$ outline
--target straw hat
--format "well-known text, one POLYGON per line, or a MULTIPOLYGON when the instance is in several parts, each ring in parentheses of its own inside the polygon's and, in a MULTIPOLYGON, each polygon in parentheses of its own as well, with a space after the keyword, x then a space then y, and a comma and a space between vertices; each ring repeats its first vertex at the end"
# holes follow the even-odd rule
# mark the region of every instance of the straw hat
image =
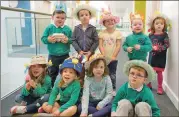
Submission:
POLYGON ((114 19, 115 23, 115 24, 119 23, 120 19, 119 21, 119 17, 112 15, 111 12, 105 11, 103 11, 100 17, 100 19, 99 23, 102 25, 105 25, 103 23, 105 20, 114 19))

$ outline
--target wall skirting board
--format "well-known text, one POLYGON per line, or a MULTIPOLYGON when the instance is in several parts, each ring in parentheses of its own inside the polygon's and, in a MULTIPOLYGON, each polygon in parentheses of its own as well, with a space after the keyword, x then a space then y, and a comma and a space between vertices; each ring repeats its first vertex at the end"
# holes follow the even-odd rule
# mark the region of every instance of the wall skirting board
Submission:
POLYGON ((179 100, 177 95, 176 97, 176 95, 171 89, 165 81, 163 81, 163 87, 165 92, 172 102, 178 111, 179 111, 179 100))

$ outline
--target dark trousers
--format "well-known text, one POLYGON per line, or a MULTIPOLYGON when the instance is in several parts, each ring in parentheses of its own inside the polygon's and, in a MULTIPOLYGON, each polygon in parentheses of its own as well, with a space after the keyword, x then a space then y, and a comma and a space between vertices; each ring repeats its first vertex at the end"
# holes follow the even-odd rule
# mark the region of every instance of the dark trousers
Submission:
MULTIPOLYGON (((96 108, 97 104, 101 101, 97 101, 95 102, 89 102, 88 111, 88 115, 91 114, 92 114, 93 117, 104 117, 110 115, 111 111, 112 104, 110 103, 109 103, 104 107, 100 110, 97 110, 96 108)), ((79 104, 78 107, 78 112, 77 110, 78 114, 81 114, 82 108, 81 109, 81 104, 79 104)))
POLYGON ((34 97, 30 96, 32 95, 27 96, 23 96, 20 94, 16 96, 15 100, 17 103, 21 103, 22 101, 26 102, 26 108, 27 112, 25 113, 33 113, 37 112, 39 107, 42 106, 43 103, 48 101, 50 94, 46 94, 40 98, 34 97))
POLYGON ((52 85, 52 89, 54 85, 54 83, 59 72, 59 65, 63 63, 65 59, 69 57, 69 54, 65 54, 67 55, 59 56, 49 55, 48 57, 48 61, 51 60, 52 62, 52 66, 48 68, 49 72, 49 74, 52 80, 51 79, 52 85))
POLYGON ((116 90, 116 73, 118 61, 117 60, 110 62, 108 65, 109 71, 109 75, 111 79, 113 88, 113 90, 116 90))

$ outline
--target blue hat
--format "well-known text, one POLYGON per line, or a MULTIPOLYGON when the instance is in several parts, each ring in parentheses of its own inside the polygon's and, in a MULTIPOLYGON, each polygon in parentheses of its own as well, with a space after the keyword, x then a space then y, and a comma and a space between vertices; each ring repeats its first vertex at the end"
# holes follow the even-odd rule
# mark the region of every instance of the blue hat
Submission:
POLYGON ((60 74, 62 70, 64 68, 73 68, 76 72, 77 70, 78 76, 82 71, 82 65, 77 58, 69 58, 65 59, 63 63, 60 65, 59 66, 59 70, 60 74))

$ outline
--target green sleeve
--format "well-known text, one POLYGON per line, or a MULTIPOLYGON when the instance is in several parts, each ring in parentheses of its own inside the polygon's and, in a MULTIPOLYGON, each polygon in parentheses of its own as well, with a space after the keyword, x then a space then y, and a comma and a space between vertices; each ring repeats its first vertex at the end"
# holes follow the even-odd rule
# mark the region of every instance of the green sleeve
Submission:
POLYGON ((152 92, 150 91, 148 92, 150 92, 147 96, 146 94, 147 100, 144 100, 151 106, 152 112, 152 116, 157 117, 161 116, 160 115, 160 109, 158 107, 152 92))
POLYGON ((129 47, 127 41, 128 43, 128 37, 126 37, 126 40, 124 42, 122 48, 123 46, 123 50, 127 52, 127 48, 129 47))
POLYGON ((67 102, 59 108, 59 111, 62 112, 72 106, 75 105, 79 97, 81 86, 80 88, 80 83, 78 82, 76 82, 74 86, 74 88, 71 94, 71 96, 68 102, 67 102))
POLYGON ((72 44, 72 38, 71 40, 72 36, 72 31, 69 27, 68 38, 68 44, 72 44))
POLYGON ((51 78, 48 76, 46 76, 44 81, 43 85, 38 84, 36 88, 33 90, 33 94, 40 97, 47 93, 48 89, 51 88, 51 78))
POLYGON ((22 87, 21 93, 22 95, 27 96, 30 94, 30 90, 29 92, 26 88, 26 84, 25 82, 23 89, 22 87))
POLYGON ((146 52, 150 52, 152 49, 152 45, 151 41, 147 35, 146 38, 145 45, 140 45, 140 51, 146 52))
POLYGON ((114 99, 113 98, 112 107, 112 112, 116 112, 116 109, 118 105, 118 102, 125 97, 125 89, 124 91, 125 85, 126 83, 122 85, 119 89, 114 99))
POLYGON ((53 88, 48 101, 48 104, 53 106, 55 102, 56 98, 59 93, 59 85, 60 79, 58 80, 56 80, 53 88))
POLYGON ((50 44, 50 42, 48 42, 48 38, 50 29, 49 25, 45 30, 41 38, 41 41, 45 44, 50 44))

